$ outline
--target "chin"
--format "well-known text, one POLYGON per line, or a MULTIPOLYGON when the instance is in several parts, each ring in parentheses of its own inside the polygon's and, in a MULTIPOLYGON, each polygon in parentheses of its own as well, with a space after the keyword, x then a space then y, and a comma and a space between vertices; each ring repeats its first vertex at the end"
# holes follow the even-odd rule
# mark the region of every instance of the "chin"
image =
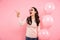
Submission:
POLYGON ((33 16, 32 14, 31 16, 33 16))

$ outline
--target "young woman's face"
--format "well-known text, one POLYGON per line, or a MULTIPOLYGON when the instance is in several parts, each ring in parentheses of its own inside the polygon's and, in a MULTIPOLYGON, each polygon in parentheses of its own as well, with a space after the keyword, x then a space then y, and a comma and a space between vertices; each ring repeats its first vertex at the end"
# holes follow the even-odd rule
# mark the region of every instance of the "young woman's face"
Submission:
POLYGON ((35 8, 32 8, 28 11, 30 12, 30 16, 34 16, 36 12, 34 9, 35 8))

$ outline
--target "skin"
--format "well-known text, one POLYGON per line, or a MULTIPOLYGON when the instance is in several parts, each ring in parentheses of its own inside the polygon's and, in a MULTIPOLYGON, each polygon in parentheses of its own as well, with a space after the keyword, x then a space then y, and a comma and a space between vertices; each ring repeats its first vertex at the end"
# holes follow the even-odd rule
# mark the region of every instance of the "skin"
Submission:
POLYGON ((18 11, 16 11, 17 15, 17 18, 20 17, 20 12, 18 11))
MULTIPOLYGON (((34 9, 35 8, 32 8, 28 11, 32 14, 29 15, 33 18, 31 19, 35 19, 35 13, 36 13, 34 9), (32 10, 34 11, 31 11, 32 10)), ((17 18, 21 17, 20 16, 20 12, 18 11, 16 11, 17 15, 17 18)), ((39 23, 38 29, 37 33, 38 32, 39 35, 40 29, 40 25, 39 23)))
MULTIPOLYGON (((28 11, 32 14, 29 15, 33 18, 31 19, 35 19, 35 13, 36 13, 34 9, 35 8, 32 8, 28 11)), ((17 15, 17 17, 20 17, 20 12, 18 11, 16 11, 17 15)))

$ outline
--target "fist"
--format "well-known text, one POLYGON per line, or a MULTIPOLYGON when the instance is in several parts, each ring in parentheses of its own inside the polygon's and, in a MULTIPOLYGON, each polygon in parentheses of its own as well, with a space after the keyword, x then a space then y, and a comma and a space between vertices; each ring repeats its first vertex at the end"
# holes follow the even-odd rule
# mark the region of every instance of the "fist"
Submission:
POLYGON ((18 11, 16 11, 17 15, 17 17, 20 17, 20 12, 18 11))

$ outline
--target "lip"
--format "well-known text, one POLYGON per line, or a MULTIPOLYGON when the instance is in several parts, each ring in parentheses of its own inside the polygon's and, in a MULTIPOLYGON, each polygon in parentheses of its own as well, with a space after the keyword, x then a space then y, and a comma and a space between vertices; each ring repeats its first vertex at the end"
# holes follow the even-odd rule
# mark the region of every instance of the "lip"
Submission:
POLYGON ((31 11, 30 14, 32 14, 31 11))

